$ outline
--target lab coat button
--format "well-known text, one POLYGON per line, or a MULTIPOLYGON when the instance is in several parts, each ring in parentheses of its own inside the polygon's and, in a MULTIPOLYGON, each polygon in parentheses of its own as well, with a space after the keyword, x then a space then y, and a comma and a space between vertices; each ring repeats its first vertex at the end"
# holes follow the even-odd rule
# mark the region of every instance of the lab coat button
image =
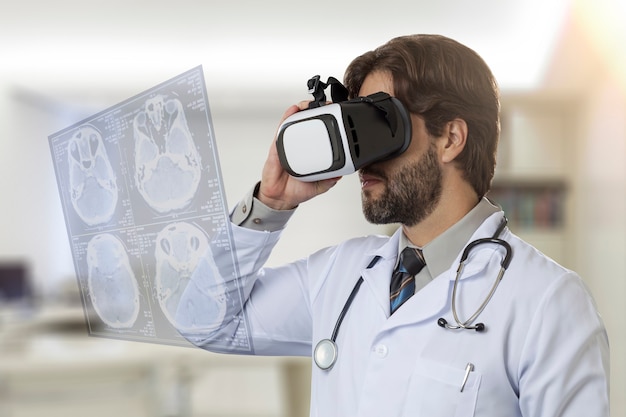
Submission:
POLYGON ((374 347, 374 353, 380 358, 384 358, 387 356, 388 352, 388 348, 387 346, 383 344, 379 344, 374 347))

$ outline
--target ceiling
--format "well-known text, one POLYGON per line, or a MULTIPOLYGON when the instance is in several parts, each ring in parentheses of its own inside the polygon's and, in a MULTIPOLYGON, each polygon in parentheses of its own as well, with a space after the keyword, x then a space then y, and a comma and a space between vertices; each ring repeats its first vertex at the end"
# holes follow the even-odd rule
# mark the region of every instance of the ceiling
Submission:
MULTIPOLYGON (((343 71, 352 58, 383 43, 394 36, 412 33, 437 33, 452 37, 476 50, 489 64, 503 89, 533 89, 541 83, 566 23, 572 4, 588 0, 446 0, 434 1, 412 0, 389 0, 380 3, 351 0, 337 1, 323 0, 303 3, 284 0, 201 1, 111 0, 96 3, 71 0, 23 0, 0 6, 0 51, 3 61, 0 72, 5 85, 59 99, 86 101, 103 97, 119 100, 148 88, 198 65, 203 66, 210 96, 224 103, 250 100, 256 103, 280 98, 301 99, 305 93, 306 79, 316 74, 341 78, 343 71)), ((597 0, 595 5, 619 0, 597 0)))

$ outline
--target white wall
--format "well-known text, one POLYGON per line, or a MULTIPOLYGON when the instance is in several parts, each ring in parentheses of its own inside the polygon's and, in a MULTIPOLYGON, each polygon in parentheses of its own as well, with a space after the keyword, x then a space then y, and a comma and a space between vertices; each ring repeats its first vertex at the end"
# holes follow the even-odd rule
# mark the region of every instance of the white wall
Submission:
POLYGON ((0 218, 0 255, 2 259, 12 258, 23 259, 30 262, 33 276, 36 281, 38 289, 54 289, 54 284, 61 279, 73 276, 73 268, 52 165, 47 139, 47 135, 57 129, 65 120, 58 120, 59 114, 50 113, 43 102, 29 103, 28 98, 20 97, 11 86, 1 85, 0 110, 4 116, 0 128, 1 141, 0 150, 0 194, 2 201, 2 214, 0 218))
POLYGON ((611 358, 612 414, 616 416, 626 415, 626 398, 623 394, 626 389, 626 339, 624 320, 626 316, 626 235, 626 184, 626 93, 615 80, 601 78, 585 102, 585 111, 581 126, 578 160, 574 168, 576 180, 580 190, 576 207, 576 253, 578 268, 594 295, 608 331, 611 348, 611 358))

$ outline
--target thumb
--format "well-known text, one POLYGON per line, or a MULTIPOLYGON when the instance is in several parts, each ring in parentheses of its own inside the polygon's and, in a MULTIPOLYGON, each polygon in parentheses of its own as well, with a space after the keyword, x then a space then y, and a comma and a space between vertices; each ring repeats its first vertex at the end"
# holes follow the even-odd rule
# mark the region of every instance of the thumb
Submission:
POLYGON ((336 177, 328 179, 322 180, 316 182, 316 186, 318 194, 320 194, 324 193, 328 191, 336 185, 342 177, 336 177))

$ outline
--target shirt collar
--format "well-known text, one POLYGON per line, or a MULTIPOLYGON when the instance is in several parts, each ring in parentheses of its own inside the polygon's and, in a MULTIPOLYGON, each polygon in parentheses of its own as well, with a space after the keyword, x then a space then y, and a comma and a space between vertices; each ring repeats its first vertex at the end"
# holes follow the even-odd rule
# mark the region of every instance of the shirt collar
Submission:
MULTIPOLYGON (((452 264, 474 233, 487 218, 501 209, 492 204, 487 198, 483 197, 476 206, 459 221, 452 226, 422 248, 421 249, 426 263, 426 267, 432 278, 436 277, 450 268, 452 264)), ((398 254, 407 246, 418 247, 411 243, 403 232, 400 234, 398 254)))

